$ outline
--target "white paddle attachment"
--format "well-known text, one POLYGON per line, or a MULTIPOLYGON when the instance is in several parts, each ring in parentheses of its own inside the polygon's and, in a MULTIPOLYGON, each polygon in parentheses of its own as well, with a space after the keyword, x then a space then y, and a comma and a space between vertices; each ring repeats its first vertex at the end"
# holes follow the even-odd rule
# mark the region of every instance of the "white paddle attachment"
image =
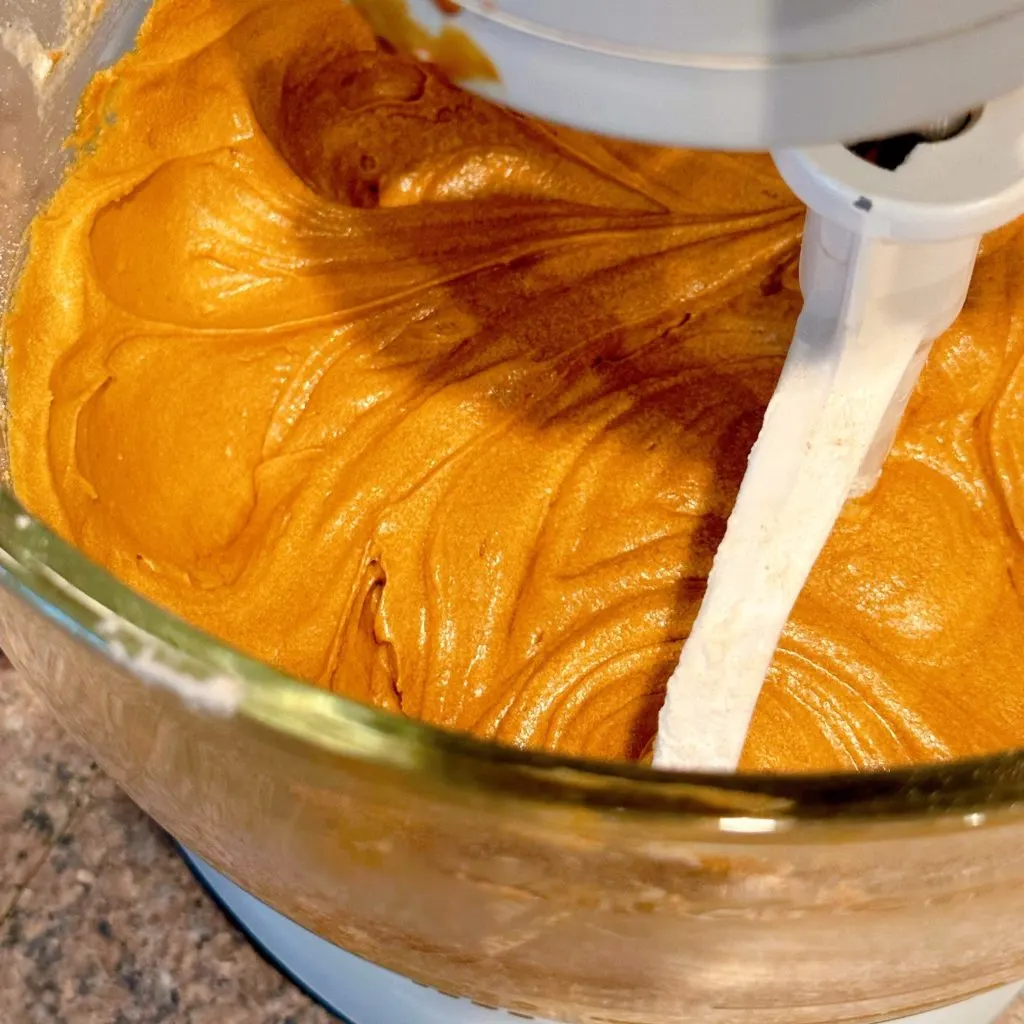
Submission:
POLYGON ((709 579, 703 603, 669 684, 654 749, 654 765, 677 770, 736 770, 758 697, 791 610, 848 497, 869 491, 877 479, 933 340, 951 326, 963 307, 982 235, 1024 214, 1024 93, 993 102, 957 138, 918 145, 894 171, 872 164, 840 144, 775 153, 781 175, 809 207, 799 275, 805 302, 777 388, 769 404, 709 579))

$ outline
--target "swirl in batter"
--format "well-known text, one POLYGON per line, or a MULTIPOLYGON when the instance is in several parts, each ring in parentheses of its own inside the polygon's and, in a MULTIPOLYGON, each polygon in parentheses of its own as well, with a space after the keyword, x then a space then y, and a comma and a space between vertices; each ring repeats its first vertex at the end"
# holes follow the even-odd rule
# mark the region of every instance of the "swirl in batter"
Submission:
MULTIPOLYGON (((360 15, 332 0, 158 0, 132 53, 94 81, 82 106, 75 167, 32 231, 30 256, 7 322, 12 476, 28 508, 133 587, 239 648, 319 685, 401 713, 509 743, 610 758, 639 758, 649 746, 667 678, 691 623, 800 306, 795 271, 803 212, 763 157, 701 154, 610 142, 518 117, 464 93, 436 70, 384 51, 360 15)), ((1024 719, 1022 571, 1024 512, 1024 242, 1015 226, 987 240, 968 305, 956 328, 938 342, 877 491, 847 509, 793 614, 765 688, 745 753, 745 768, 804 769, 933 760, 1018 746, 1024 719)))

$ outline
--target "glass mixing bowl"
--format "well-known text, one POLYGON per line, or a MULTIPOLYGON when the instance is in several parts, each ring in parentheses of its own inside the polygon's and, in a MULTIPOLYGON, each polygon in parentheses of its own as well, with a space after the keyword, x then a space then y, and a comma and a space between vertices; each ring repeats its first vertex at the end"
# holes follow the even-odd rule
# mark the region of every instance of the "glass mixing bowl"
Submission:
MULTIPOLYGON (((822 776, 672 776, 642 767, 589 762, 504 749, 379 712, 289 679, 202 634, 122 586, 24 512, 10 491, 0 491, 0 644, 102 767, 160 824, 247 890, 326 939, 422 983, 522 1014, 575 1022, 801 1024, 879 1020, 938 1006, 1024 976, 1024 753, 904 771, 822 776)), ((58 180, 75 101, 89 75, 124 49, 146 4, 110 0, 58 67, 55 89, 40 106, 19 63, 0 53, 0 284, 9 289, 28 219, 58 180)), ((0 0, 0 22, 28 18, 48 44, 56 39, 60 0, 0 0)))

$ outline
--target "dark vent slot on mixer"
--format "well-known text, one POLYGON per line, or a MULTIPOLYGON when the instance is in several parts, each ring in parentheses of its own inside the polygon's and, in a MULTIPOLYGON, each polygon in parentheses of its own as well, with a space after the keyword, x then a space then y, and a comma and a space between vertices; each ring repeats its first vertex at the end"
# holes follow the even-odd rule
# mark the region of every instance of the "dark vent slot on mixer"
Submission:
POLYGON ((911 154, 919 145, 939 143, 958 137, 975 124, 983 112, 978 110, 937 121, 924 128, 878 140, 870 140, 851 144, 846 148, 862 159, 885 170, 894 171, 904 164, 911 154))

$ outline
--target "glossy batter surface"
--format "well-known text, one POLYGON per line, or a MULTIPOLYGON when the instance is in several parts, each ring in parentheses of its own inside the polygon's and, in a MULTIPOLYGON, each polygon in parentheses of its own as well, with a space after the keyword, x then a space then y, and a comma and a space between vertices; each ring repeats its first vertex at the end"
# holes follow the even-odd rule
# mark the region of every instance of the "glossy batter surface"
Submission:
MULTIPOLYGON (((25 504, 133 587, 242 649, 315 683, 403 713, 517 744, 623 759, 648 749, 666 681, 693 617, 799 308, 795 270, 802 213, 765 158, 699 154, 612 143, 531 122, 468 96, 435 71, 382 51, 361 16, 331 0, 158 0, 134 52, 93 84, 83 107, 79 161, 31 236, 31 255, 7 323, 12 475, 25 504)), ((847 509, 796 608, 762 696, 744 767, 801 768, 928 760, 1019 745, 1024 727, 1024 610, 1021 603, 1024 458, 1024 242, 1014 227, 987 241, 968 306, 955 330, 939 341, 877 491, 847 509)))

